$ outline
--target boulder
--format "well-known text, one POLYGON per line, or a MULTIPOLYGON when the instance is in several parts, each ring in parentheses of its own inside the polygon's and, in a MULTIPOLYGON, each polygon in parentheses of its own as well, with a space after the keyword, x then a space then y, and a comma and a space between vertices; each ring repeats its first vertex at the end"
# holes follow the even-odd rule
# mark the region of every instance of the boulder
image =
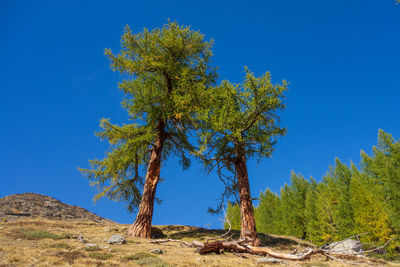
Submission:
POLYGON ((349 254, 354 254, 358 253, 362 251, 362 244, 360 241, 351 239, 345 239, 345 240, 334 242, 330 244, 323 246, 323 249, 326 249, 332 252, 338 253, 349 254))
POLYGON ((126 244, 126 240, 123 236, 119 235, 114 235, 108 240, 108 244, 126 244))
POLYGON ((99 250, 100 249, 98 245, 96 244, 91 244, 89 243, 85 245, 85 247, 91 250, 99 250))
POLYGON ((156 254, 163 254, 163 250, 156 248, 158 249, 155 249, 149 250, 149 253, 156 254))
POLYGON ((267 257, 262 257, 264 258, 260 258, 257 260, 257 264, 280 264, 281 262, 281 260, 275 258, 267 257))

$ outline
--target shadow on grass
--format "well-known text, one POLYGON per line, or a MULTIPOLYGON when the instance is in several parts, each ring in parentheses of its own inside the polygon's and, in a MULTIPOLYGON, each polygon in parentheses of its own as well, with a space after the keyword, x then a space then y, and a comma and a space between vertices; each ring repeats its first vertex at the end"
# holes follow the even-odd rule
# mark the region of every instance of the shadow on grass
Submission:
MULTIPOLYGON (((208 238, 214 238, 223 235, 227 231, 222 229, 215 230, 200 228, 195 228, 188 230, 179 230, 176 232, 169 234, 167 234, 167 238, 176 239, 195 239, 200 241, 204 241, 208 238)), ((258 233, 258 237, 260 241, 262 246, 285 246, 296 245, 300 242, 298 240, 282 236, 268 235, 269 234, 258 233)), ((225 236, 227 237, 231 236, 235 240, 239 239, 240 235, 240 230, 231 230, 231 233, 225 236)))

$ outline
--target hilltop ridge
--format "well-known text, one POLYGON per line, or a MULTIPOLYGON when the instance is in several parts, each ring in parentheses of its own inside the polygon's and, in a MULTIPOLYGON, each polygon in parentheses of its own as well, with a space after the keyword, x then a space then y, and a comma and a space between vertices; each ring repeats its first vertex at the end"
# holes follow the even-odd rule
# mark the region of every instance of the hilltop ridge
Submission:
POLYGON ((66 204, 54 198, 48 196, 35 193, 25 193, 21 194, 14 194, 0 198, 0 219, 5 218, 12 221, 22 217, 33 217, 31 218, 40 217, 55 220, 72 220, 76 219, 93 221, 97 222, 110 221, 83 208, 76 206, 66 204))

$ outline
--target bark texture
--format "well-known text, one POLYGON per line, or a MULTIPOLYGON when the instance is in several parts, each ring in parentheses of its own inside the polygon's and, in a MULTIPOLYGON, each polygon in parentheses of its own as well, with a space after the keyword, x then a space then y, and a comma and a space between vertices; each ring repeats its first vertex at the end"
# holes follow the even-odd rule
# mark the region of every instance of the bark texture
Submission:
POLYGON ((245 154, 243 144, 237 142, 236 146, 236 150, 235 169, 237 176, 238 185, 240 201, 241 219, 241 233, 240 238, 243 239, 249 238, 248 239, 256 240, 257 236, 254 213, 250 191, 249 181, 245 154))
POLYGON ((160 120, 157 127, 158 134, 157 139, 152 150, 150 159, 148 165, 145 182, 143 190, 142 198, 137 216, 134 222, 128 231, 128 235, 131 236, 146 238, 151 238, 151 228, 153 213, 154 203, 157 185, 160 177, 161 159, 164 142, 166 138, 165 127, 165 121, 160 120))

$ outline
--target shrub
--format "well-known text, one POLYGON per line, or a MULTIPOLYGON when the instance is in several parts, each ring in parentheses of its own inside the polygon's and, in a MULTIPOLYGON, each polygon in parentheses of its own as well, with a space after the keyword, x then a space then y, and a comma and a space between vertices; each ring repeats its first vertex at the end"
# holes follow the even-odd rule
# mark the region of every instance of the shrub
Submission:
POLYGON ((63 237, 43 230, 21 229, 20 231, 26 239, 41 239, 45 238, 58 239, 63 239, 63 237))
POLYGON ((49 248, 65 249, 66 249, 70 250, 74 248, 73 247, 65 243, 53 243, 55 244, 50 244, 46 247, 49 248))
POLYGON ((138 253, 131 255, 123 257, 123 258, 127 260, 132 260, 136 262, 134 263, 140 266, 160 267, 168 267, 169 265, 159 258, 151 254, 140 252, 142 253, 138 253))
POLYGON ((105 260, 109 259, 113 257, 114 256, 110 254, 102 253, 91 252, 88 254, 90 258, 93 258, 101 260, 105 260))
POLYGON ((85 247, 84 250, 89 252, 92 251, 98 251, 102 249, 100 247, 96 245, 96 246, 85 247))

